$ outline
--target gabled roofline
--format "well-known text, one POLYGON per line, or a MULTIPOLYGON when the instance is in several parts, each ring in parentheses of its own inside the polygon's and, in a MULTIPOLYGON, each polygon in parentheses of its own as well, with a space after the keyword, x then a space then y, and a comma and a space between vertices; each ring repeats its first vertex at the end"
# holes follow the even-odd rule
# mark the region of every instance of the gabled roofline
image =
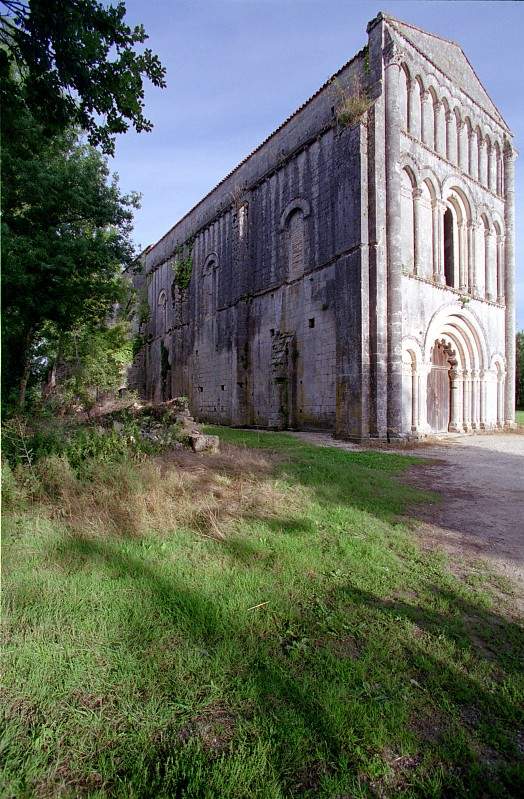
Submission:
MULTIPOLYGON (((498 120, 486 109, 482 108, 482 106, 463 89, 460 89, 475 105, 480 106, 485 113, 499 125, 505 128, 508 133, 513 137, 513 134, 498 107, 492 99, 490 94, 487 90, 460 44, 453 40, 451 40, 404 21, 386 12, 379 12, 376 18, 377 22, 381 19, 392 23, 398 33, 407 41, 401 30, 398 30, 395 23, 401 25, 457 47, 465 59, 486 95, 499 115, 500 119, 498 120)), ((408 42, 412 46, 443 75, 445 74, 427 55, 419 50, 413 42, 408 42)))

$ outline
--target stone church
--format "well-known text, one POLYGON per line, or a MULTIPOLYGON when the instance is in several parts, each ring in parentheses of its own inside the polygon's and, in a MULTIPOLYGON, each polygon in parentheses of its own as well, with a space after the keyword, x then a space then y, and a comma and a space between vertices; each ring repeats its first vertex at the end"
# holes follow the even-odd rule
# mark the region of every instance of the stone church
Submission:
POLYGON ((195 418, 225 425, 332 430, 337 436, 358 440, 499 429, 514 424, 515 353, 514 152, 509 129, 459 45, 381 13, 367 25, 367 45, 362 49, 154 245, 146 249, 132 275, 141 302, 136 321, 140 347, 128 380, 144 397, 155 402, 186 394, 195 418))

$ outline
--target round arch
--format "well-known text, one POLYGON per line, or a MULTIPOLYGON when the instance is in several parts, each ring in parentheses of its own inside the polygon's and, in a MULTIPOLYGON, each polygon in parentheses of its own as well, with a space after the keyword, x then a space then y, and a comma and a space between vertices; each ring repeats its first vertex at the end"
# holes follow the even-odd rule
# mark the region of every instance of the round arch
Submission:
POLYGON ((289 218, 296 210, 301 211, 304 218, 308 217, 310 214, 310 204, 307 199, 297 198, 288 203, 281 214, 279 228, 282 233, 285 229, 289 218))

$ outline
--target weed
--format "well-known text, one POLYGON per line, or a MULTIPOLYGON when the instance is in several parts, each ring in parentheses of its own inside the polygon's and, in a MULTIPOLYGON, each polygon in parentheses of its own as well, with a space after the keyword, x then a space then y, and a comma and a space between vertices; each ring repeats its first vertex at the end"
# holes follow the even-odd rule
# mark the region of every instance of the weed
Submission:
POLYGON ((333 91, 335 96, 335 112, 338 124, 342 127, 349 127, 361 120, 371 105, 371 101, 363 88, 358 78, 354 79, 351 89, 346 86, 339 80, 335 78, 332 82, 333 91))

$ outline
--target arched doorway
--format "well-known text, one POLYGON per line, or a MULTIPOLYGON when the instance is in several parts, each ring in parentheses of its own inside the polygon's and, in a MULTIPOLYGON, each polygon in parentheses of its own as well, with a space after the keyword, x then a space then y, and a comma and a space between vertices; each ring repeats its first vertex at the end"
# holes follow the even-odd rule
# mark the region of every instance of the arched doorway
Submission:
POLYGON ((451 400, 451 392, 450 371, 455 362, 453 358, 454 354, 450 347, 443 341, 435 341, 431 355, 431 366, 428 373, 427 394, 427 420, 432 432, 447 432, 450 424, 451 400))

